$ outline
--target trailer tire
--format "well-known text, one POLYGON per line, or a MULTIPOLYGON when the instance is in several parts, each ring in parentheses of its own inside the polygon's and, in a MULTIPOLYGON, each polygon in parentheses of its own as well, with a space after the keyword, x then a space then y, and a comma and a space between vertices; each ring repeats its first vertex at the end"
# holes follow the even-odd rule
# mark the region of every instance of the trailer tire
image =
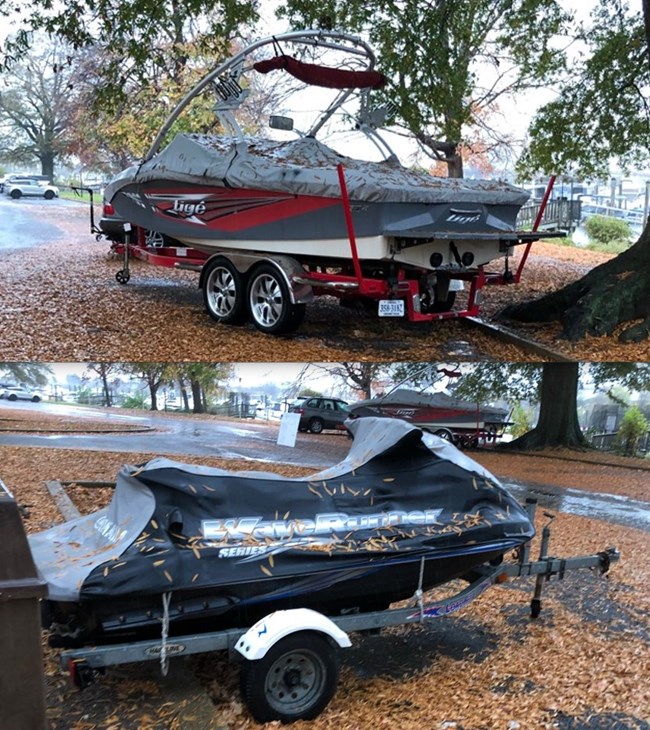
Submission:
POLYGON ((453 434, 449 429, 444 428, 440 428, 433 431, 433 434, 451 443, 454 443, 454 439, 453 434))
POLYGON ((244 298, 245 292, 245 282, 242 276, 232 262, 224 257, 218 257, 209 261, 205 266, 202 292, 205 307, 210 317, 219 322, 233 325, 245 323, 247 317, 244 298))
POLYGON ((240 675, 240 687, 244 701, 256 721, 265 722, 276 720, 287 723, 302 719, 312 719, 319 715, 331 700, 336 690, 339 669, 337 652, 329 638, 312 631, 303 631, 288 635, 273 645, 262 659, 243 662, 240 675))
POLYGON ((250 316, 256 328, 265 333, 279 335, 295 331, 303 321, 305 313, 306 304, 294 304, 291 299, 288 285, 279 270, 273 264, 261 263, 251 272, 248 286, 247 299, 250 316))

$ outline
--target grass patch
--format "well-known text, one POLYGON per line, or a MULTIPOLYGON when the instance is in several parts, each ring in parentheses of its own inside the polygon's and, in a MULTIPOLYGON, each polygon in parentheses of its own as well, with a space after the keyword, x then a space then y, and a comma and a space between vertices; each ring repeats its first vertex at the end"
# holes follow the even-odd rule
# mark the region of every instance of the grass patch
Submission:
MULTIPOLYGON (((61 187, 59 196, 61 199, 72 200, 76 202, 81 202, 90 203, 90 194, 87 192, 79 190, 78 192, 66 187, 61 187)), ((93 203, 101 204, 101 195, 98 193, 93 193, 93 203)))
POLYGON ((591 241, 588 245, 584 247, 586 250, 617 255, 627 250, 630 246, 629 241, 623 240, 614 240, 616 241, 603 242, 591 241))

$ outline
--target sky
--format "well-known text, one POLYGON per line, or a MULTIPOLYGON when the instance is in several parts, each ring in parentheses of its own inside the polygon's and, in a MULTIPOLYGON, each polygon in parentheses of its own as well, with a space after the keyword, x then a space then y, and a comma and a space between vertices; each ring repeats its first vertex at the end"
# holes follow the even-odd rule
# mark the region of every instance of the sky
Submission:
MULTIPOLYGON (((254 391, 262 385, 270 383, 282 388, 296 382, 307 363, 275 363, 263 362, 261 363, 234 363, 235 374, 229 383, 234 389, 245 391, 254 391)), ((325 371, 319 372, 317 363, 310 366, 310 373, 303 381, 304 385, 320 391, 325 394, 330 395, 336 386, 332 378, 325 371)), ((76 375, 82 377, 86 371, 87 363, 47 363, 52 369, 58 382, 64 383, 68 375, 76 375)))

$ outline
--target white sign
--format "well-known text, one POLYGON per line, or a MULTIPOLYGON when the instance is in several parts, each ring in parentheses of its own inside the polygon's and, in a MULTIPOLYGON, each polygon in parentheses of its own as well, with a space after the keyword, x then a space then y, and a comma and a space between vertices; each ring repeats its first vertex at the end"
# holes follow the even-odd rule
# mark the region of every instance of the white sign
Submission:
POLYGON ((289 412, 281 414, 280 427, 277 441, 277 445, 293 447, 295 446, 300 418, 300 413, 289 412))

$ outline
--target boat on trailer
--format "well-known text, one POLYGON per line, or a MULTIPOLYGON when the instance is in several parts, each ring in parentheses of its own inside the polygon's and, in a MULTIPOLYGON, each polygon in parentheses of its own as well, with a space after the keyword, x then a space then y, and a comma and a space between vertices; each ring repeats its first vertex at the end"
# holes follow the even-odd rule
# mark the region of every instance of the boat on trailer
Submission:
POLYGON ((483 441, 495 441, 510 423, 509 419, 510 413, 509 409, 466 401, 442 392, 428 393, 402 388, 398 388, 384 395, 350 404, 349 409, 354 418, 379 417, 399 418, 450 441, 458 446, 474 446, 483 441))
POLYGON ((158 660, 164 675, 171 658, 222 650, 240 662, 242 698, 257 721, 312 719, 324 710, 336 691, 340 649, 352 646, 350 634, 439 619, 463 609, 489 588, 510 578, 534 578, 531 617, 540 616, 543 588, 553 576, 562 579, 572 570, 589 568, 604 573, 620 558, 615 547, 590 555, 562 558, 549 556, 552 514, 542 529, 538 560, 530 560, 537 500, 529 499, 520 507, 489 472, 445 441, 397 419, 367 417, 349 424, 355 438, 346 460, 307 479, 285 479, 276 474, 234 473, 159 460, 121 470, 110 507, 30 537, 31 554, 48 591, 43 614, 51 631, 69 647, 60 654, 60 663, 81 690, 112 665, 158 660), (427 589, 443 583, 446 597, 434 596, 427 589))
MULTIPOLYGON (((173 111, 142 161, 119 174, 105 189, 105 200, 126 220, 143 230, 155 230, 177 244, 178 265, 199 268, 206 309, 215 320, 235 325, 250 318, 259 330, 277 334, 297 329, 304 315, 304 307, 316 294, 329 293, 344 299, 363 298, 377 301, 381 316, 405 316, 420 321, 451 313, 457 291, 471 284, 467 313, 477 313, 477 290, 487 282, 513 280, 507 264, 515 246, 538 240, 540 234, 516 230, 517 214, 529 193, 502 181, 441 178, 403 167, 379 129, 391 116, 388 79, 378 71, 372 50, 361 38, 335 31, 311 30, 285 33, 257 41, 208 73, 173 111), (264 74, 287 74, 311 91, 310 103, 332 96, 322 113, 294 138, 251 137, 242 132, 235 112, 243 109, 264 74), (179 134, 161 150, 171 127, 189 103, 211 88, 217 95, 216 111, 225 134, 179 134), (353 120, 350 126, 383 155, 381 160, 361 159, 344 154, 322 141, 340 119, 353 120), (499 260, 504 266, 498 277, 487 276, 483 266, 499 260)), ((293 130, 292 119, 272 115, 271 127, 293 130)), ((153 252, 159 263, 169 263, 160 251, 153 252)), ((119 274, 118 281, 128 282, 128 270, 119 274)))

